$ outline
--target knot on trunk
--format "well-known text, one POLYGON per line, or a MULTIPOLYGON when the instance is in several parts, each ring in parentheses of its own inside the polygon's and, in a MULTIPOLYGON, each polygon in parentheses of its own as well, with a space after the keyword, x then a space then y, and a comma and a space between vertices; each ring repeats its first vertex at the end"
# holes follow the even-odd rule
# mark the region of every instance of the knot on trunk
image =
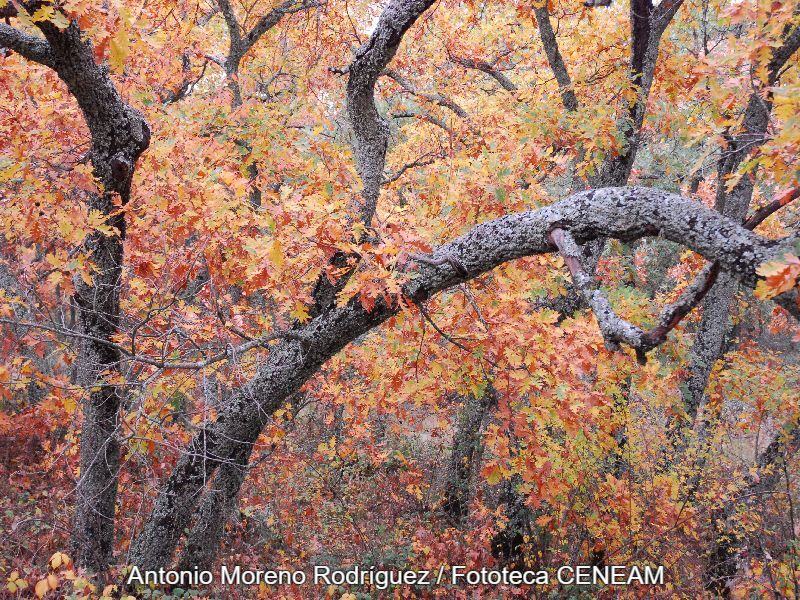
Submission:
POLYGON ((132 162, 127 158, 123 152, 118 152, 110 159, 110 165, 112 176, 115 182, 120 183, 125 181, 132 172, 132 162))

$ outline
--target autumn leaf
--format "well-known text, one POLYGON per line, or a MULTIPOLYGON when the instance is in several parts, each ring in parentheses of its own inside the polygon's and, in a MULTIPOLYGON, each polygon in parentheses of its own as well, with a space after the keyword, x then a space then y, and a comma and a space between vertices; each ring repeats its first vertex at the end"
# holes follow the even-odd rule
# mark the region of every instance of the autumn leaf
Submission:
POLYGON ((120 10, 120 23, 116 32, 111 38, 109 42, 109 65, 114 73, 120 74, 124 71, 125 63, 130 51, 130 33, 129 35, 130 18, 126 9, 120 10))
POLYGON ((767 262, 758 267, 756 272, 766 279, 757 282, 756 293, 758 297, 767 299, 774 297, 791 289, 797 285, 797 281, 800 276, 800 259, 792 253, 786 253, 782 260, 776 260, 767 262))

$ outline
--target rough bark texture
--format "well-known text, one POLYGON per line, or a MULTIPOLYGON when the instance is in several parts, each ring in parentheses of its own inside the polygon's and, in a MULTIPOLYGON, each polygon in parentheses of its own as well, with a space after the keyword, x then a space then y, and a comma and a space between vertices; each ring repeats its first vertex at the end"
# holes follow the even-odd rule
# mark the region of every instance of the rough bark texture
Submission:
POLYGON ((195 520, 180 557, 177 568, 181 570, 191 570, 195 568, 210 569, 213 565, 224 534, 225 526, 236 508, 238 501, 238 496, 248 470, 248 465, 253 448, 253 444, 241 444, 236 450, 236 454, 219 468, 204 495, 194 516, 195 520))
MULTIPOLYGON (((730 326, 729 317, 730 307, 736 292, 738 284, 735 279, 723 274, 707 296, 703 305, 703 313, 691 352, 687 378, 682 392, 685 409, 691 424, 694 420, 701 405, 710 374, 721 353, 723 342, 730 326)), ((737 171, 742 162, 765 142, 772 105, 771 94, 767 93, 765 98, 757 91, 750 96, 745 112, 741 131, 734 137, 730 138, 719 162, 716 198, 716 209, 726 216, 741 223, 745 218, 749 208, 754 188, 754 181, 751 175, 742 176, 730 192, 726 190, 726 178, 737 171)), ((768 66, 768 87, 775 84, 783 67, 800 46, 800 26, 785 32, 783 43, 775 50, 768 66)))
MULTIPOLYGON (((120 448, 117 433, 122 391, 115 385, 104 383, 105 373, 119 368, 120 352, 102 341, 110 341, 117 331, 119 323, 119 292, 122 269, 125 223, 123 214, 108 217, 108 224, 119 231, 119 235, 107 236, 97 231, 87 237, 83 248, 91 255, 96 271, 90 285, 76 277, 74 302, 78 310, 78 321, 81 331, 99 341, 83 339, 77 361, 80 383, 88 392, 83 405, 83 423, 80 442, 80 475, 76 488, 76 509, 73 528, 73 551, 77 564, 102 572, 111 561, 114 537, 114 521, 120 448)), ((27 58, 42 63, 55 71, 77 101, 91 133, 90 157, 95 177, 102 183, 105 193, 88 195, 88 208, 109 216, 114 210, 113 198, 118 197, 125 203, 129 200, 132 177, 136 161, 149 144, 150 130, 142 115, 123 101, 110 79, 106 68, 95 63, 91 44, 74 21, 62 31, 46 20, 37 24, 45 39, 23 34, 8 25, 0 25, 0 44, 13 48, 27 58)))
POLYGON ((565 63, 561 54, 551 22, 547 5, 540 6, 534 5, 534 10, 542 42, 549 64, 561 91, 562 102, 566 110, 571 112, 578 109, 578 101, 572 86, 572 82, 565 63))
POLYGON ((389 133, 389 126, 377 110, 374 97, 374 87, 379 77, 395 54, 404 34, 436 0, 394 0, 383 11, 368 42, 356 51, 355 58, 349 69, 349 77, 347 85, 347 109, 355 140, 354 146, 357 171, 363 184, 361 203, 358 211, 361 222, 369 228, 376 208, 383 176, 389 133))
MULTIPOLYGON (((347 70, 349 74, 346 91, 348 116, 353 132, 353 145, 357 170, 362 183, 360 198, 351 212, 357 216, 357 221, 369 231, 376 209, 382 183, 389 137, 389 126, 377 110, 374 95, 377 81, 395 54, 405 33, 436 0, 393 0, 384 9, 367 43, 357 50, 352 63, 347 70)), ((317 316, 334 306, 336 295, 345 287, 352 270, 335 280, 327 276, 326 269, 317 280, 312 296, 314 301, 309 314, 317 316)), ((358 257, 337 251, 330 259, 328 268, 341 270, 358 262, 358 257)))
MULTIPOLYGON (((639 87, 636 101, 631 106, 627 117, 621 120, 617 125, 626 141, 626 146, 619 156, 606 159, 595 176, 589 178, 589 186, 597 188, 627 185, 641 139, 640 132, 643 123, 658 57, 660 41, 664 32, 684 0, 669 1, 654 9, 650 0, 634 0, 631 5, 631 61, 629 77, 632 84, 639 87)), ((560 50, 550 19, 548 7, 534 7, 541 40, 551 69, 559 86, 564 107, 569 112, 577 110, 579 103, 572 87, 572 81, 560 50)), ((553 309, 565 315, 587 307, 584 296, 571 284, 565 294, 540 303, 540 307, 553 309)), ((585 256, 582 262, 586 271, 592 276, 598 261, 605 248, 605 240, 598 239, 583 248, 585 256)), ((575 174, 572 185, 573 193, 585 189, 586 183, 575 174)), ((584 159, 582 152, 577 160, 584 159)))
MULTIPOLYGON (((548 233, 557 227, 568 230, 580 244, 604 236, 629 241, 645 236, 659 235, 685 245, 735 275, 745 285, 753 287, 759 278, 755 271, 759 265, 782 254, 787 244, 768 240, 691 200, 659 190, 633 187, 586 191, 537 211, 513 214, 480 224, 464 235, 436 250, 427 262, 419 263, 410 273, 412 280, 404 288, 405 295, 419 302, 447 288, 480 275, 505 262, 526 256, 554 252, 548 233)), ((240 389, 214 422, 201 429, 179 461, 155 501, 153 511, 131 548, 131 562, 149 570, 168 565, 180 536, 186 526, 201 492, 217 467, 249 452, 268 418, 328 360, 350 342, 381 324, 399 311, 398 305, 380 302, 369 312, 355 298, 344 306, 332 308, 296 330, 307 342, 293 339, 276 344, 251 381, 240 389)), ((792 314, 800 319, 800 307, 793 308, 792 314)))
POLYGON ((442 509, 453 524, 459 527, 465 523, 472 495, 472 483, 480 455, 482 430, 487 416, 495 405, 497 400, 495 390, 490 385, 481 397, 471 395, 463 398, 463 405, 454 437, 444 489, 442 509))
POLYGON ((624 138, 625 144, 618 156, 611 158, 604 163, 598 174, 589 181, 593 187, 624 185, 628 181, 640 144, 641 130, 646 112, 648 100, 654 77, 662 35, 684 0, 666 0, 654 7, 652 0, 631 0, 630 7, 631 39, 630 82, 638 88, 636 100, 630 105, 627 116, 618 123, 618 127, 624 138))
MULTIPOLYGON (((386 7, 367 43, 358 51, 350 68, 347 95, 348 112, 354 132, 357 167, 363 183, 362 202, 358 210, 360 220, 368 229, 375 211, 383 177, 388 130, 374 103, 374 86, 398 48, 403 35, 433 2, 395 0, 386 7)), ((196 496, 204 496, 179 564, 189 567, 200 565, 211 566, 222 538, 226 520, 235 504, 244 479, 251 451, 262 427, 250 425, 235 438, 238 442, 224 460, 187 464, 185 473, 192 496, 187 502, 178 497, 183 493, 179 487, 169 493, 175 500, 175 521, 180 527, 170 524, 171 512, 168 508, 158 519, 153 531, 167 530, 171 532, 154 551, 154 564, 167 564, 180 535, 191 519, 191 508, 197 501, 196 496), (204 495, 203 489, 213 472, 214 477, 204 495)), ((228 25, 231 45, 226 65, 238 66, 241 57, 263 33, 276 24, 282 15, 320 5, 312 2, 300 4, 285 2, 261 19, 252 32, 241 38, 239 25, 227 0, 220 0, 219 5, 228 25)), ((323 272, 316 283, 313 293, 314 303, 309 312, 314 317, 324 316, 335 304, 336 295, 348 280, 346 275, 334 283, 323 272)), ((339 252, 332 257, 329 266, 343 269, 358 258, 339 252)), ((132 552, 133 563, 147 550, 138 545, 132 552)), ((284 397, 262 414, 268 417, 282 404, 284 397)), ((236 108, 238 83, 235 88, 232 108, 236 108)), ((238 396, 233 402, 242 400, 238 396)))

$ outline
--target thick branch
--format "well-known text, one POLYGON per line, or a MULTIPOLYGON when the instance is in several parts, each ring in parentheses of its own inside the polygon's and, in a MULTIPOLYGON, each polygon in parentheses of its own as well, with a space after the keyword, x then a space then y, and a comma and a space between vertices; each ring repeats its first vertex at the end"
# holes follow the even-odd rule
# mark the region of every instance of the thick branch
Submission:
POLYGON ((395 54, 404 34, 435 0, 392 0, 381 15, 372 34, 366 44, 357 50, 353 61, 348 70, 349 76, 347 87, 347 108, 355 139, 355 149, 356 167, 363 184, 362 201, 359 211, 360 221, 369 228, 376 208, 382 180, 389 134, 388 126, 377 110, 374 98, 374 87, 378 78, 395 54))
MULTIPOLYGON (((550 238, 560 251, 572 275, 574 283, 596 315, 607 346, 613 350, 619 350, 619 343, 624 343, 634 348, 640 361, 644 361, 646 352, 663 343, 668 333, 701 302, 716 281, 720 268, 718 263, 708 263, 675 303, 669 305, 662 310, 657 326, 648 331, 643 331, 615 314, 604 294, 598 289, 595 279, 585 271, 582 262, 583 253, 570 234, 557 227, 550 234, 550 238)), ((800 189, 795 188, 777 198, 745 221, 744 228, 751 231, 772 214, 799 196, 800 189)))
MULTIPOLYGON (((384 171, 389 135, 389 126, 378 112, 374 97, 374 87, 379 77, 393 57, 405 33, 436 0, 392 0, 383 11, 369 40, 355 52, 354 60, 345 71, 349 74, 347 86, 347 112, 353 131, 356 168, 362 183, 361 197, 353 211, 364 228, 369 230, 374 216, 384 177, 384 171)), ((315 317, 335 303, 336 294, 343 288, 352 272, 352 268, 335 282, 329 280, 324 270, 316 282, 312 296, 314 301, 310 314, 315 317)), ((338 269, 350 266, 357 262, 357 257, 339 251, 330 260, 328 266, 338 269)))
POLYGON ((54 66, 52 53, 47 40, 24 33, 9 25, 0 22, 0 48, 8 48, 16 52, 27 59, 52 68, 54 66))
POLYGON ((232 50, 235 48, 239 48, 241 44, 241 28, 232 6, 228 0, 217 0, 218 5, 228 28, 230 45, 232 50))
POLYGON ((294 0, 287 0, 261 17, 254 27, 245 35, 242 41, 243 47, 243 53, 245 53, 268 31, 280 22, 284 16, 310 9, 324 6, 325 1, 305 1, 298 3, 294 0))
MULTIPOLYGON (((800 24, 793 27, 789 23, 784 31, 782 37, 783 43, 773 51, 772 57, 768 65, 768 85, 772 86, 777 82, 784 67, 789 60, 800 47, 800 24)), ((795 23, 800 15, 800 7, 795 12, 795 23)))
MULTIPOLYGON (((476 226, 466 234, 434 251, 428 262, 416 260, 417 268, 408 273, 411 279, 403 288, 404 294, 418 303, 441 291, 482 274, 512 259, 555 251, 549 233, 558 228, 568 231, 580 245, 605 236, 626 241, 657 235, 689 247, 751 287, 759 280, 756 268, 786 251, 785 246, 760 236, 696 202, 656 189, 632 187, 585 191, 537 211, 508 215, 476 226)), ((271 414, 315 374, 322 365, 352 341, 380 325, 400 310, 399 302, 388 303, 380 298, 370 312, 355 297, 343 306, 333 306, 296 331, 312 343, 306 345, 290 339, 276 345, 251 381, 241 388, 216 421, 200 431, 180 460, 157 498, 153 512, 131 550, 131 563, 147 569, 166 567, 193 510, 200 492, 218 466, 233 461, 254 443, 271 414)), ((791 312, 800 319, 800 306, 791 312)))

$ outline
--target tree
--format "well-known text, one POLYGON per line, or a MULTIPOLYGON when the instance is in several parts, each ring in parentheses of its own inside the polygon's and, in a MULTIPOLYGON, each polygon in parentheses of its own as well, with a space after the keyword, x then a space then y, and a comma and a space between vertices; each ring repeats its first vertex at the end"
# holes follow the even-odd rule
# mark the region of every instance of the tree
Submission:
MULTIPOLYGON (((377 564, 433 565, 443 559, 439 545, 460 535, 467 561, 488 561, 500 524, 490 515, 499 502, 525 538, 537 530, 542 548, 521 547, 524 561, 558 560, 557 540, 592 559, 619 555, 631 562, 680 555, 681 569, 707 571, 715 593, 727 594, 738 571, 719 573, 718 564, 745 544, 720 545, 746 524, 739 496, 776 489, 783 468, 789 503, 761 516, 764 523, 793 518, 791 480, 798 414, 788 391, 799 379, 789 351, 776 359, 761 338, 733 349, 728 363, 715 373, 737 288, 750 295, 737 318, 761 319, 784 338, 799 319, 796 132, 798 13, 789 2, 749 8, 640 1, 606 10, 537 4, 391 0, 378 9, 369 3, 295 2, 243 4, 152 3, 135 13, 123 4, 8 3, 0 29, 6 96, 20 100, 0 121, 8 157, 0 162, 4 262, 2 435, 41 431, 46 477, 26 475, 31 455, 7 459, 13 485, 28 485, 37 503, 61 502, 70 507, 72 551, 77 565, 110 580, 128 563, 145 569, 211 567, 225 544, 270 544, 285 565, 304 566, 290 548, 297 543, 319 559, 349 541, 377 564), (406 555, 367 555, 368 538, 351 516, 394 512, 394 545, 406 555), (751 364, 760 369, 757 436, 724 411, 743 402, 751 364), (718 181, 681 193, 680 186, 714 159, 718 181), (748 477, 728 454, 738 443, 758 456, 748 477), (654 527, 672 547, 642 549, 635 533, 654 527), (700 528, 710 543, 669 535, 701 522, 709 511, 718 518, 700 528), (398 505, 380 509, 369 501, 370 486, 380 486, 398 505), (671 264, 659 274, 642 266, 649 252, 671 264), (695 428, 699 443, 674 433, 683 421, 695 428), (634 282, 658 277, 646 302, 634 282), (281 508, 281 489, 308 509, 281 508), (668 456, 648 450, 647 435, 659 439, 668 456), (634 497, 653 519, 628 509, 634 497), (624 472, 607 457, 626 454, 624 472), (447 476, 441 490, 430 484, 443 471, 447 476), (248 484, 266 490, 258 503, 248 484), (47 391, 21 396, 33 384, 47 391)), ((793 590, 793 537, 758 541, 782 550, 771 588, 793 590)), ((31 524, 23 508, 9 500, 14 532, 31 524)), ((40 578, 36 591, 56 589, 38 565, 25 572, 40 578)), ((65 549, 60 533, 48 541, 53 551, 65 549)), ((687 574, 679 585, 698 591, 687 574)))

